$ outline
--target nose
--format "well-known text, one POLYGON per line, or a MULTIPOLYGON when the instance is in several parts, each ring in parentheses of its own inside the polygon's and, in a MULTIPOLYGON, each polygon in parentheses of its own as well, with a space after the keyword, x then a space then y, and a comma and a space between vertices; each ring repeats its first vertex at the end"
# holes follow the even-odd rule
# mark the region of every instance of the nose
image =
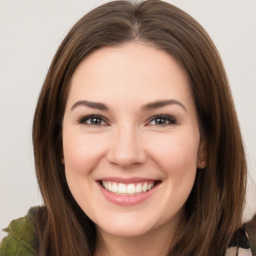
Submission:
POLYGON ((138 133, 135 128, 129 127, 123 127, 116 130, 112 138, 107 155, 107 158, 110 163, 117 165, 121 167, 126 168, 133 167, 142 164, 146 161, 147 157, 146 151, 138 133))

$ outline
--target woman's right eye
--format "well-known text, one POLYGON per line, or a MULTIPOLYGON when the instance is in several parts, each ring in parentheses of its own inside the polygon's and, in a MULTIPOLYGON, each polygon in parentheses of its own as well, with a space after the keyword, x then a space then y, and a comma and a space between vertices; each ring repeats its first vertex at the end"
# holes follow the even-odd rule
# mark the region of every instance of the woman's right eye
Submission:
POLYGON ((91 115, 89 116, 85 116, 79 119, 78 122, 78 123, 90 126, 107 126, 107 122, 105 121, 103 117, 96 115, 91 115))

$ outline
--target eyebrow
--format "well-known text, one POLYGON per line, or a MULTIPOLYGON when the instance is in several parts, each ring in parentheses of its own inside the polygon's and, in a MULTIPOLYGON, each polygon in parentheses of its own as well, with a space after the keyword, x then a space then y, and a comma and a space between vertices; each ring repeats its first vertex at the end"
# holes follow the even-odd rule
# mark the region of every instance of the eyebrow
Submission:
POLYGON ((156 101, 151 103, 145 104, 147 105, 142 106, 142 110, 147 111, 149 111, 155 109, 164 107, 168 105, 172 105, 175 104, 179 106, 184 110, 187 111, 186 107, 180 102, 176 100, 172 99, 168 100, 164 100, 156 101))
POLYGON ((100 110, 104 111, 108 111, 109 109, 105 104, 96 102, 86 101, 88 100, 82 100, 84 101, 79 101, 74 104, 71 108, 71 110, 72 110, 77 107, 80 106, 85 106, 91 108, 100 110))
MULTIPOLYGON (((144 111, 149 111, 155 109, 164 107, 168 105, 172 105, 175 104, 179 106, 184 110, 187 111, 186 107, 180 102, 176 100, 172 99, 168 100, 162 100, 148 103, 145 105, 143 105, 141 109, 144 111)), ((109 108, 105 104, 97 102, 93 102, 85 100, 83 100, 76 102, 71 108, 71 110, 79 106, 85 106, 91 108, 100 110, 105 111, 109 111, 109 108)))

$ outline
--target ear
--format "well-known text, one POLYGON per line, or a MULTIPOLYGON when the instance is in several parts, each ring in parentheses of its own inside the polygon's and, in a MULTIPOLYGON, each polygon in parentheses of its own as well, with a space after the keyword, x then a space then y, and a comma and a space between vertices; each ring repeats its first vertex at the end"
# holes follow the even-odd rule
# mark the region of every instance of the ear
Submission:
POLYGON ((61 160, 61 161, 63 165, 65 165, 65 161, 63 156, 61 160))
POLYGON ((207 142, 206 137, 202 137, 201 136, 198 150, 197 159, 197 168, 202 169, 204 169, 207 165, 207 142))

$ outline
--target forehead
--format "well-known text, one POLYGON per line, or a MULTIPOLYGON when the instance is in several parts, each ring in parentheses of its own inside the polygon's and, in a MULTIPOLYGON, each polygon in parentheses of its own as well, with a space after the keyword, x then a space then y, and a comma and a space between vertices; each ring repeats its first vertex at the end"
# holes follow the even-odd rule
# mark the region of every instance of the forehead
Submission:
POLYGON ((193 101, 190 91, 190 83, 186 72, 182 66, 169 54, 152 46, 137 42, 131 42, 118 46, 101 48, 93 52, 82 61, 76 69, 71 79, 69 100, 73 101, 83 97, 91 100, 100 101, 111 101, 119 99, 124 102, 126 100, 140 102, 143 100, 146 102, 171 97, 182 98, 186 101, 193 101))

